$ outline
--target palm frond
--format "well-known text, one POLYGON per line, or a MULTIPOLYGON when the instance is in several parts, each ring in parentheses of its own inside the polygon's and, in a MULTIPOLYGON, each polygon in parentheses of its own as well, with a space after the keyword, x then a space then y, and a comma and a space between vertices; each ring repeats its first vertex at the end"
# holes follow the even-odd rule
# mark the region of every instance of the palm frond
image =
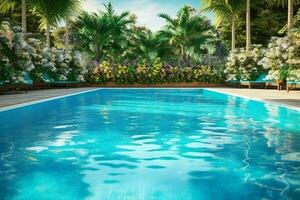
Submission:
POLYGON ((13 11, 18 4, 19 2, 16 0, 0 0, 0 13, 5 13, 13 11))

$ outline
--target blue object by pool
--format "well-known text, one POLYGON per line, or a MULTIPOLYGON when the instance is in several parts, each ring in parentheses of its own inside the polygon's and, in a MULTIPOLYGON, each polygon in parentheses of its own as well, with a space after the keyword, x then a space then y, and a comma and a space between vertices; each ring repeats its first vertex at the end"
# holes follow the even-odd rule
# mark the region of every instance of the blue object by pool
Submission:
POLYGON ((141 200, 158 200, 257 199, 300 199, 300 112, 273 105, 248 100, 200 89, 104 89, 0 112, 0 199, 52 199, 141 200))

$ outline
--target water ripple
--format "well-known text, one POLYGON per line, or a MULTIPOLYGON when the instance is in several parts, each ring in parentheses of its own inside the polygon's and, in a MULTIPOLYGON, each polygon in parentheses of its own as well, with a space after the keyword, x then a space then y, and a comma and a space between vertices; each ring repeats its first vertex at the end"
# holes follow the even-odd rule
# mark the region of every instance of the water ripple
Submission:
POLYGON ((154 200, 158 199, 166 200, 231 199, 298 199, 300 192, 300 134, 299 113, 277 107, 202 90, 102 90, 46 103, 47 107, 42 104, 11 111, 4 114, 0 113, 1 122, 6 122, 0 125, 0 199, 48 199, 50 193, 54 199, 91 199, 112 200, 123 199, 154 200))

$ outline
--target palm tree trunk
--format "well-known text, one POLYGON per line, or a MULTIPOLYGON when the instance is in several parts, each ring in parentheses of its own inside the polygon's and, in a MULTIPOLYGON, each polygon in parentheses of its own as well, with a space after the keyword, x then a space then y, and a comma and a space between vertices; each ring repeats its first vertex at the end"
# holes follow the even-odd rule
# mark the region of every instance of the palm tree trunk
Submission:
POLYGON ((96 54, 95 60, 99 63, 100 63, 101 59, 102 50, 102 46, 101 45, 97 45, 96 54))
POLYGON ((181 46, 181 59, 180 57, 181 62, 180 62, 182 66, 184 62, 184 48, 185 47, 181 46))
POLYGON ((69 38, 69 21, 67 17, 65 20, 65 34, 66 38, 65 45, 65 49, 68 50, 69 48, 70 39, 69 38))
POLYGON ((49 48, 50 48, 50 25, 48 21, 47 20, 46 27, 46 47, 49 48))
POLYGON ((234 51, 235 49, 235 44, 236 30, 235 22, 235 18, 233 16, 232 21, 232 37, 231 46, 231 50, 234 51))
POLYGON ((22 34, 25 39, 26 37, 27 32, 27 28, 26 17, 27 17, 26 14, 26 0, 22 0, 21 6, 21 10, 22 26, 22 34))
POLYGON ((251 47, 251 28, 250 13, 250 0, 247 0, 246 16, 246 50, 249 51, 251 47))
POLYGON ((292 30, 293 26, 293 6, 294 0, 288 0, 288 32, 290 32, 292 30))
POLYGON ((209 51, 208 50, 208 55, 207 53, 208 59, 208 65, 211 66, 211 62, 212 64, 211 59, 211 55, 209 51))

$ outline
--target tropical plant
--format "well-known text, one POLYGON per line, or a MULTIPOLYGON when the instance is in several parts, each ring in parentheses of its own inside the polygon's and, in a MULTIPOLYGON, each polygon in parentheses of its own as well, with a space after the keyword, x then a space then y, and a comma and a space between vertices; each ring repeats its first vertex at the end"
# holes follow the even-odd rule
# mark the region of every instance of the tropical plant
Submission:
POLYGON ((149 68, 144 64, 140 64, 136 66, 136 73, 135 71, 136 81, 138 83, 147 84, 151 81, 148 80, 149 68))
POLYGON ((30 37, 25 41, 22 35, 21 28, 17 26, 12 28, 8 22, 2 22, 0 26, 0 78, 1 82, 22 82, 25 73, 29 73, 33 81, 43 81, 45 74, 56 80, 77 80, 84 81, 84 76, 87 72, 86 68, 85 57, 78 52, 69 50, 70 51, 65 52, 61 49, 53 48, 44 48, 43 42, 38 39, 30 37))
POLYGON ((52 31, 51 36, 53 38, 52 42, 53 42, 54 47, 62 49, 63 48, 67 49, 66 44, 67 43, 66 40, 66 27, 56 27, 58 28, 54 28, 56 29, 52 31))
POLYGON ((300 69, 300 32, 291 32, 290 34, 284 37, 274 37, 271 39, 265 54, 259 63, 269 70, 268 74, 267 79, 272 80, 291 80, 295 81, 300 79, 300 74, 298 73, 300 69))
MULTIPOLYGON (((257 1, 251 0, 251 44, 262 44, 263 46, 267 46, 271 37, 274 36, 282 37, 284 35, 279 31, 286 23, 286 13, 284 8, 276 3, 266 3, 266 1, 257 1)), ((237 13, 238 17, 236 25, 236 47, 239 48, 245 47, 246 41, 246 22, 245 18, 246 14, 246 9, 245 11, 246 6, 243 6, 241 10, 237 13)), ((225 43, 226 46, 230 47, 232 33, 231 28, 231 22, 223 20, 218 26, 217 28, 220 35, 221 40, 225 43)))
POLYGON ((70 28, 69 30, 70 22, 70 18, 76 16, 79 12, 80 14, 80 8, 81 0, 70 0, 70 2, 68 6, 68 10, 65 15, 65 49, 69 50, 70 40, 70 28))
POLYGON ((221 22, 227 21, 231 23, 231 48, 232 52, 235 48, 236 44, 236 24, 239 17, 238 13, 242 8, 244 4, 244 0, 204 0, 205 6, 206 7, 202 10, 205 11, 211 11, 215 13, 217 17, 217 20, 218 24, 223 23, 221 22))
POLYGON ((198 82, 217 83, 222 82, 222 76, 210 66, 197 66, 192 68, 190 67, 174 67, 169 65, 165 65, 157 58, 154 63, 150 66, 146 66, 145 64, 130 65, 123 65, 111 63, 107 61, 104 61, 96 67, 92 74, 88 74, 91 78, 92 82, 100 83, 104 83, 113 82, 119 84, 131 84, 135 83, 148 84, 173 83, 184 82, 188 83, 193 82, 198 82))
POLYGON ((157 58, 160 58, 165 56, 161 54, 160 49, 164 49, 166 53, 169 52, 165 49, 169 46, 164 43, 163 39, 160 34, 154 33, 147 29, 133 29, 133 30, 128 38, 129 43, 129 47, 126 52, 126 56, 133 60, 135 60, 138 62, 143 62, 147 63, 151 65, 157 58))
POLYGON ((199 82, 203 82, 210 83, 212 82, 216 83, 221 82, 221 77, 216 70, 215 72, 214 69, 210 66, 201 66, 199 67, 195 67, 192 69, 192 73, 193 81, 199 82))
POLYGON ((53 1, 43 0, 31 0, 33 6, 33 10, 32 10, 34 14, 40 17, 40 29, 45 30, 46 36, 46 47, 50 49, 50 30, 51 26, 54 26, 69 14, 70 14, 70 9, 77 7, 78 1, 74 0, 57 0, 53 1))
POLYGON ((258 77, 260 73, 264 71, 264 70, 261 63, 259 63, 263 56, 262 46, 260 45, 253 45, 254 48, 248 51, 243 48, 237 49, 234 51, 230 52, 230 55, 228 56, 225 71, 226 77, 227 75, 227 80, 254 80, 258 77))
POLYGON ((114 66, 114 68, 113 73, 114 77, 113 81, 118 84, 133 84, 135 81, 134 72, 135 72, 133 67, 131 66, 129 66, 118 64, 114 66))
POLYGON ((205 47, 208 43, 210 43, 212 39, 216 37, 214 29, 210 24, 209 20, 203 16, 196 14, 194 9, 188 6, 185 6, 179 10, 177 14, 176 18, 172 18, 167 14, 163 13, 158 16, 166 20, 167 24, 164 29, 159 32, 164 36, 171 46, 175 47, 178 55, 180 55, 178 62, 179 63, 183 64, 191 60, 191 58, 198 54, 198 55, 206 50, 205 47))
POLYGON ((24 82, 24 73, 33 70, 35 66, 33 64, 30 56, 33 52, 32 47, 25 42, 22 36, 21 27, 11 27, 8 22, 3 22, 0 25, 0 58, 1 56, 0 65, 0 81, 24 82))
POLYGON ((79 16, 75 24, 76 29, 77 28, 78 32, 77 36, 80 41, 80 44, 78 44, 78 47, 92 55, 94 59, 98 62, 102 60, 104 56, 104 52, 109 52, 110 48, 114 45, 122 46, 126 41, 124 35, 127 29, 127 25, 131 24, 133 21, 129 17, 129 12, 124 12, 119 15, 116 14, 113 8, 111 2, 110 4, 105 5, 106 11, 104 12, 99 11, 98 13, 94 13, 90 14, 86 12, 82 12, 79 16))
POLYGON ((251 17, 250 19, 251 15, 250 12, 251 14, 250 0, 246 0, 246 51, 249 51, 251 47, 251 17))
POLYGON ((298 27, 298 32, 300 32, 300 8, 299 8, 296 15, 295 14, 294 20, 294 24, 297 29, 298 27))
MULTIPOLYGON (((15 8, 20 2, 17 0, 0 0, 0 12, 4 13, 9 12, 15 9, 15 8)), ((25 0, 21 0, 21 8, 22 23, 21 21, 22 27, 22 34, 24 38, 26 37, 27 33, 27 13, 26 15, 27 9, 27 1, 25 0)), ((30 0, 29 1, 30 3, 30 0)))
POLYGON ((280 4, 278 5, 283 5, 281 6, 286 7, 287 5, 288 11, 288 17, 287 26, 281 31, 283 31, 287 30, 289 34, 292 31, 294 23, 293 21, 294 19, 294 5, 298 3, 300 3, 300 0, 266 0, 270 3, 275 3, 273 2, 280 4))

